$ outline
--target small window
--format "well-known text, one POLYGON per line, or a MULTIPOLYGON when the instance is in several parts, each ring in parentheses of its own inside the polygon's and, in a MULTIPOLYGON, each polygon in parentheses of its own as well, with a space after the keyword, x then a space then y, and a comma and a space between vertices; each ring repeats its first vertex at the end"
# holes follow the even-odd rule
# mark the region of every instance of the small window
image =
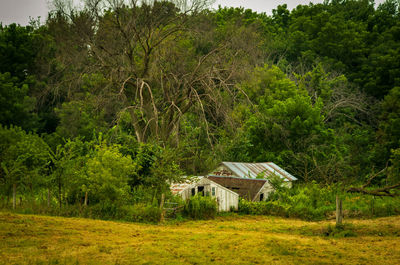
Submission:
POLYGON ((197 193, 196 192, 195 188, 192 188, 191 191, 192 196, 193 196, 197 193))
POLYGON ((214 187, 212 187, 212 196, 215 196, 216 194, 216 188, 214 187))
POLYGON ((264 194, 262 192, 260 195, 260 201, 263 201, 264 197, 264 194))

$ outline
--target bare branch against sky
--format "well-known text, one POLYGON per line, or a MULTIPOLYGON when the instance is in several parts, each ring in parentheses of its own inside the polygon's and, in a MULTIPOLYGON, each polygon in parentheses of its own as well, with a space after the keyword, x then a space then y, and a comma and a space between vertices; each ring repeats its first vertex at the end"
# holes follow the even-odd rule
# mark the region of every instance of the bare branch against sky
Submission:
MULTIPOLYGON (((11 23, 19 23, 17 24, 25 25, 29 23, 30 17, 35 19, 41 17, 42 23, 46 19, 48 10, 47 0, 0 0, 0 21, 3 25, 7 25, 11 23)), ((258 12, 266 12, 267 14, 271 14, 273 9, 282 4, 286 3, 289 9, 292 9, 300 4, 308 4, 311 0, 216 0, 213 7, 218 9, 218 5, 225 6, 229 6, 249 8, 258 12)), ((314 0, 310 2, 317 3, 324 2, 322 0, 314 0)), ((376 0, 377 4, 384 2, 384 0, 376 0)))

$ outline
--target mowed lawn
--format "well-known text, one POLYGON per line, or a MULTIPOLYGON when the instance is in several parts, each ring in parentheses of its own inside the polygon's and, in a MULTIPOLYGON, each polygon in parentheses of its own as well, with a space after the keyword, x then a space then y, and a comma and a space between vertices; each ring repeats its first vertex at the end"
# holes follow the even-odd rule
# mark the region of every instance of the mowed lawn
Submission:
POLYGON ((174 224, 153 225, 72 218, 52 217, 6 213, 0 213, 0 263, 5 264, 152 264, 329 264, 400 264, 400 217, 393 217, 368 220, 345 220, 351 227, 351 232, 347 233, 347 237, 336 238, 331 236, 326 236, 330 222, 310 222, 272 217, 255 217, 251 216, 221 217, 215 220, 203 221, 191 221, 174 224))

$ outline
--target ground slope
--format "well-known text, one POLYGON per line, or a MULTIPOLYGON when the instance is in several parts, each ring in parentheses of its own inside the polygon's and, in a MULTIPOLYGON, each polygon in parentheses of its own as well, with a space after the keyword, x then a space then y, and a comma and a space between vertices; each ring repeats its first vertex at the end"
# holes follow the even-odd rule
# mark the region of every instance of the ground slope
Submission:
POLYGON ((350 229, 338 235, 347 237, 337 238, 325 235, 331 233, 330 222, 310 222, 270 217, 227 217, 209 221, 193 221, 175 224, 153 225, 92 220, 87 219, 52 217, 28 215, 18 215, 10 213, 0 213, 0 263, 7 264, 72 264, 199 264, 326 264, 330 263, 345 264, 400 264, 400 217, 383 218, 372 220, 345 220, 350 224, 350 229))

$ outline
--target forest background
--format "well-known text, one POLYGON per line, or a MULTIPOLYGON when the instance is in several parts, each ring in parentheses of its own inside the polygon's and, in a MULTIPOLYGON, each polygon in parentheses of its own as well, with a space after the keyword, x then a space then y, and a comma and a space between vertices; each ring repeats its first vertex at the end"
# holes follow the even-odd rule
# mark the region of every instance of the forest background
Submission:
MULTIPOLYGON (((180 181, 184 175, 205 175, 222 161, 259 162, 272 161, 300 179, 294 190, 277 191, 268 204, 251 206, 242 201, 241 210, 246 213, 269 213, 313 219, 325 217, 331 209, 335 192, 351 197, 349 201, 362 201, 349 206, 354 214, 387 215, 400 213, 398 199, 375 199, 382 196, 396 197, 400 183, 400 6, 398 0, 389 0, 375 7, 373 1, 335 0, 318 4, 300 5, 291 11, 281 4, 269 15, 239 8, 208 9, 209 3, 203 0, 181 1, 114 1, 86 0, 80 8, 57 0, 44 25, 33 19, 28 27, 14 24, 0 26, 0 194, 3 207, 18 208, 22 211, 136 220, 158 221, 161 194, 168 192, 168 183, 180 181), (348 195, 347 190, 365 195, 348 195)), ((167 200, 178 200, 167 193, 167 200)))

